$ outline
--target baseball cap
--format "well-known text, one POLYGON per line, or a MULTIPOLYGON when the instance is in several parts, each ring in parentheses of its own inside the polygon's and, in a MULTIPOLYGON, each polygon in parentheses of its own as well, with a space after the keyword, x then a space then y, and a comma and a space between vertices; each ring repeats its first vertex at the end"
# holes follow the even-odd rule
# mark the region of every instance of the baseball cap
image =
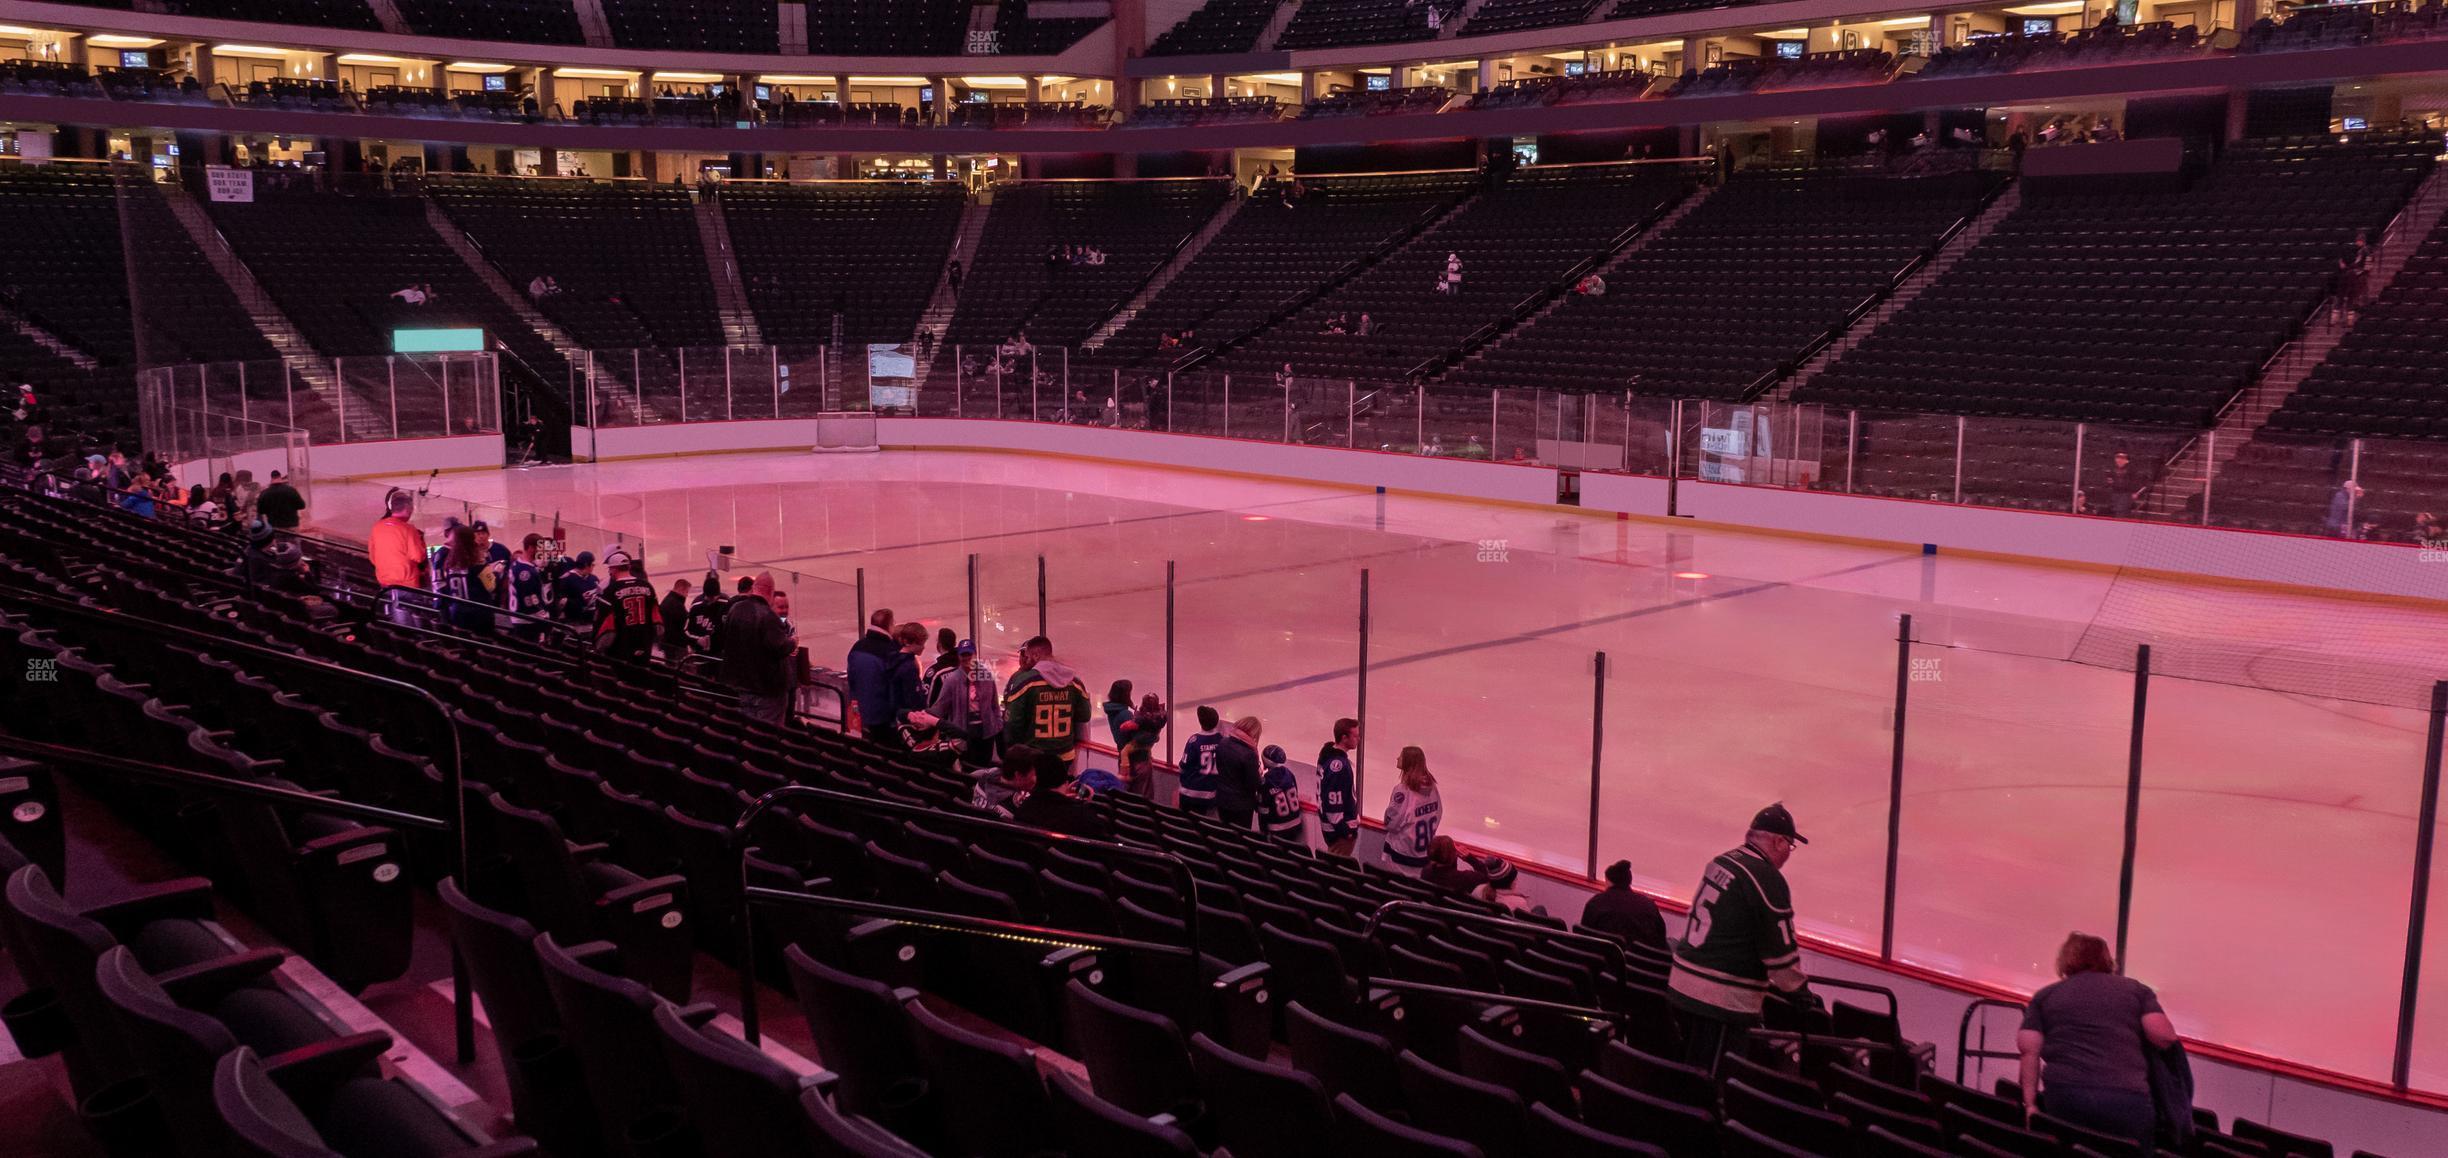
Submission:
POLYGON ((975 654, 976 648, 973 640, 961 639, 956 645, 954 650, 956 654, 975 654))
POLYGON ((617 548, 612 548, 602 557, 602 561, 606 566, 615 568, 627 565, 631 560, 630 555, 624 550, 617 548))
POLYGON ((482 520, 476 520, 469 524, 471 530, 475 532, 484 532, 489 533, 490 528, 486 521, 482 520))
POLYGON ((1807 844, 1808 840, 1797 832, 1793 816, 1779 801, 1760 810, 1752 820, 1750 828, 1789 838, 1800 844, 1807 844))
POLYGON ((1287 755, 1279 745, 1267 745, 1262 753, 1262 758, 1269 764, 1282 764, 1287 762, 1287 755))

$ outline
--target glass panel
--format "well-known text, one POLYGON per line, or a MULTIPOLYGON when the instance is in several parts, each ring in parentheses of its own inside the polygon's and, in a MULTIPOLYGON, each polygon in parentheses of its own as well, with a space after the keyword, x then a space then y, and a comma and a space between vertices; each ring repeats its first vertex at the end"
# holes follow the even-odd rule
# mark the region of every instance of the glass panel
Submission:
MULTIPOLYGON (((1580 563, 1582 588, 1605 593, 1575 637, 1610 654, 1599 862, 1628 858, 1640 887, 1687 902, 1706 862, 1742 842, 1749 819, 1768 803, 1784 801, 1810 843, 1795 853, 1797 925, 1804 932, 1875 953, 1880 937, 1896 642, 1890 601, 1795 581, 1797 567, 1826 568, 1828 554, 1803 554, 1766 542, 1619 523, 1620 545, 1611 556, 1580 563), (1774 632, 1732 629, 1724 613, 1779 624, 1774 632)), ((1892 552, 1842 547, 1840 558, 1872 566, 1892 552)))
POLYGON ((1947 502, 1955 498, 1957 419, 1951 416, 1875 414, 1863 411, 1858 418, 1853 451, 1853 492, 1857 494, 1947 502))
MULTIPOLYGON (((680 351, 661 349, 634 349, 629 351, 632 374, 633 397, 639 410, 638 423, 648 425, 678 422, 684 412, 680 351)), ((599 371, 605 366, 599 361, 599 371)))
POLYGON ((2422 951, 2422 967, 2415 1020, 2409 1084, 2412 1088, 2435 1092, 2448 1091, 2448 813, 2444 813, 2431 835, 2433 851, 2432 871, 2428 892, 2428 909, 2422 951))
POLYGON ((1426 392, 1424 419, 1421 432, 1425 440, 1416 448, 1421 454, 1483 460, 1488 457, 1497 419, 1497 393, 1491 390, 1431 391, 1426 392))
POLYGON ((707 347, 677 350, 683 421, 722 421, 731 417, 726 379, 729 350, 723 347, 707 347))
POLYGON ((1421 442, 1419 398, 1421 392, 1413 387, 1395 383, 1363 381, 1355 384, 1356 396, 1353 441, 1360 448, 1409 454, 1421 442))
POLYGON ((777 416, 786 418, 811 417, 827 408, 825 400, 831 377, 830 351, 822 347, 782 347, 775 357, 775 381, 771 384, 777 416))
POLYGON ((2352 439, 2318 435, 2296 435, 2264 428, 2243 446, 2223 449, 2211 486, 2208 521, 2211 526, 2317 535, 2343 535, 2350 527, 2343 487, 2355 473, 2356 459, 2352 439))
POLYGON ((1422 747, 1431 770, 1442 774, 1443 835, 1511 857, 1579 873, 1586 869, 1591 755, 1592 655, 1604 633, 1585 626, 1597 603, 1616 605, 1615 594, 1574 582, 1587 566, 1567 554, 1503 537, 1511 522, 1441 503, 1433 512, 1442 527, 1427 544, 1375 571, 1371 605, 1371 694, 1362 800, 1363 816, 1382 818, 1398 778, 1397 758, 1406 745, 1422 747), (1523 620, 1490 628, 1489 608, 1520 608, 1523 620))
POLYGON ((2016 638, 2015 625, 1963 620, 1930 607, 1916 610, 1916 641, 1910 652, 1904 783, 1895 925, 1898 959, 1973 981, 2028 993, 2054 980, 2053 953, 2065 930, 2086 930, 2108 936, 2114 928, 2129 736, 2131 677, 2127 672, 1964 644, 1967 639, 2039 646, 2049 624, 2029 638, 2016 638))
POLYGON ((1296 380, 1290 416, 1294 443, 1313 446, 1344 447, 1352 445, 1351 411, 1356 395, 1356 384, 1350 381, 1306 377, 1296 380))
POLYGON ((2159 989, 2179 1030, 2227 1045, 2366 1078, 2388 1077, 2401 972, 2425 715, 2409 709, 2160 676, 2151 685, 2128 971, 2159 989), (2274 935, 2287 914, 2314 914, 2317 936, 2274 935))

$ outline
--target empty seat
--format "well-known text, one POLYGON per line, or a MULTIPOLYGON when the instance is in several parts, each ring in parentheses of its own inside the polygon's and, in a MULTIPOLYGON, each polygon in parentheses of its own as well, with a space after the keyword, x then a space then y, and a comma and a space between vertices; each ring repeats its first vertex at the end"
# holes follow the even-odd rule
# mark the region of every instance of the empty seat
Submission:
POLYGON ((1030 1153, 1051 1132, 1047 1098, 1032 1050, 955 1026, 917 1002, 907 1006, 915 1051, 934 1088, 942 1129, 955 1154, 1015 1158, 1030 1153))
POLYGON ((1527 1138, 1527 1114, 1522 1096, 1512 1089, 1467 1077, 1441 1068, 1406 1050, 1397 1061, 1411 1121, 1426 1130, 1469 1141, 1490 1158, 1524 1155, 1527 1138))
POLYGON ((1058 1141, 1073 1154, 1111 1155, 1115 1158, 1193 1158, 1199 1151, 1190 1136, 1161 1117, 1142 1117, 1091 1093, 1069 1077, 1060 1073, 1049 1076, 1050 1111, 1058 1141))
POLYGON ((1482 1150, 1468 1142, 1419 1129, 1376 1113, 1345 1095, 1334 1100, 1334 1149, 1344 1153, 1365 1154, 1381 1158, 1484 1158, 1482 1150))
POLYGON ((1219 1141, 1235 1155, 1250 1158, 1328 1158, 1338 1152, 1334 1142, 1334 1114, 1319 1082, 1308 1074, 1250 1058, 1223 1047, 1201 1033, 1190 1040, 1192 1062, 1207 1101, 1220 1109, 1213 1120, 1219 1141))
POLYGON ((334 1069, 319 1058, 284 1066, 279 1059, 260 1058, 253 1049, 241 1045, 222 1056, 212 1075, 212 1097, 218 1123, 228 1134, 229 1153, 240 1158, 336 1158, 377 1153, 402 1158, 510 1158, 537 1152, 537 1143, 531 1138, 511 1138, 488 1143, 473 1141, 442 1125, 442 1118, 413 1093, 388 1080, 334 1069), (302 1102, 320 1107, 320 1115, 311 1117, 299 1107, 302 1102))
POLYGON ((1094 990, 1076 977, 1065 986, 1066 1020, 1077 1054, 1085 1065, 1100 1098, 1146 1118, 1166 1113, 1188 1123, 1201 1118, 1197 1083, 1180 1030, 1166 1017, 1126 1005, 1094 990))

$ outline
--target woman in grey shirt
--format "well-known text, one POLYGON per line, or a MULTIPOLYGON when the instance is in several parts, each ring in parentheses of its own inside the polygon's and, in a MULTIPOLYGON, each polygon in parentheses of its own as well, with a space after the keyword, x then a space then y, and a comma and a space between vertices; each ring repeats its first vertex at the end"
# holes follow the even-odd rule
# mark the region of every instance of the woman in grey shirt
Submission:
POLYGON ((2147 1154, 2153 1149, 2157 1114, 2150 1083, 2148 1051, 2167 1048, 2179 1039, 2151 988, 2119 974, 2108 944, 2099 937, 2073 932, 2059 949, 2056 968, 2062 980, 2041 989, 2029 1002, 2017 1037, 2025 1112, 2041 1112, 2102 1133, 2135 1140, 2147 1154))

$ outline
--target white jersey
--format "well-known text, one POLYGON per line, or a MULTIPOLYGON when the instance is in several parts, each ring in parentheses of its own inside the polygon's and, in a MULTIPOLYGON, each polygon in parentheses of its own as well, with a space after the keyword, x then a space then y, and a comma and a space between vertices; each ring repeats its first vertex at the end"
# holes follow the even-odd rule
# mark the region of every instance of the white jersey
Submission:
POLYGON ((1415 869, 1427 863, 1429 846, 1433 842, 1441 821, 1441 796, 1434 785, 1422 792, 1416 792, 1398 782, 1392 791, 1384 818, 1384 853, 1387 860, 1398 866, 1415 869))

